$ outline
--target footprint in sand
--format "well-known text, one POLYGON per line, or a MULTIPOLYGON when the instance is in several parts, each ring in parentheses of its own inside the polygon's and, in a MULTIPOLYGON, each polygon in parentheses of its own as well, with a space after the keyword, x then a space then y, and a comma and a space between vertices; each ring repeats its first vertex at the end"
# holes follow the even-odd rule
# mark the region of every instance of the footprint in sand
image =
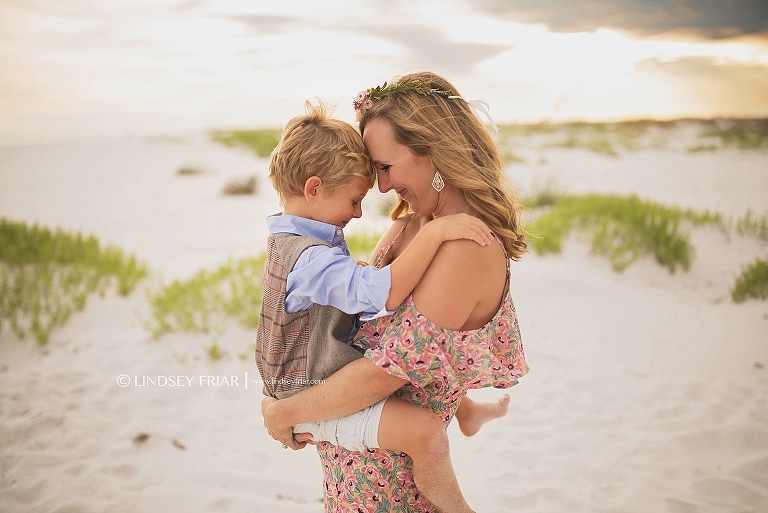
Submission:
POLYGON ((140 469, 135 465, 124 464, 126 465, 122 465, 107 467, 105 467, 101 470, 104 474, 126 480, 134 478, 140 474, 140 469))
POLYGON ((744 461, 734 469, 734 474, 758 485, 768 490, 768 454, 764 454, 764 455, 748 459, 744 461))
POLYGON ((31 480, 17 481, 15 485, 5 492, 6 496, 19 503, 24 504, 30 504, 36 502, 41 497, 47 496, 50 488, 48 478, 44 478, 36 481, 31 480))
POLYGON ((704 513, 705 508, 696 505, 686 501, 673 498, 667 498, 665 502, 667 503, 668 508, 671 513, 704 513))
POLYGON ((227 498, 223 498, 212 502, 207 505, 202 511, 205 512, 225 512, 230 510, 232 506, 233 501, 227 498))
POLYGON ((756 487, 748 487, 740 483, 730 479, 720 478, 705 478, 693 483, 693 488, 697 493, 706 498, 710 502, 717 505, 727 506, 739 511, 750 511, 761 512, 768 511, 768 494, 757 492, 756 487))
POLYGON ((70 476, 78 476, 82 474, 84 470, 88 469, 88 465, 81 463, 77 463, 72 465, 68 466, 64 469, 64 474, 70 476))

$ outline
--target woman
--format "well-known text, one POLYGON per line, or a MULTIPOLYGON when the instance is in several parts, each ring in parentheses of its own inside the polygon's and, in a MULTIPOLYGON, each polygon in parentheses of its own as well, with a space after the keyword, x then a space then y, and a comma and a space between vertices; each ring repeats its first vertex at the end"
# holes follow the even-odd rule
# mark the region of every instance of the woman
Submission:
MULTIPOLYGON (((383 265, 398 257, 422 227, 436 217, 464 212, 478 217, 489 226, 500 244, 483 247, 468 241, 445 242, 412 294, 393 315, 364 323, 354 342, 367 350, 366 356, 342 368, 322 384, 280 401, 265 399, 263 406, 265 425, 273 437, 293 447, 303 447, 304 441, 294 445, 290 425, 349 414, 397 392, 400 397, 432 410, 447 426, 468 389, 491 386, 509 388, 527 371, 514 309, 509 292, 509 259, 518 260, 527 249, 519 222, 519 203, 504 179, 503 167, 496 145, 470 107, 449 82, 431 72, 406 75, 392 84, 362 92, 355 101, 365 146, 377 168, 380 192, 395 190, 400 198, 391 215, 394 221, 377 246, 375 264, 383 265)), ((423 500, 413 482, 409 456, 381 450, 350 452, 323 442, 317 447, 324 467, 327 511, 365 511, 374 504, 390 511, 434 511, 432 505, 423 500)))

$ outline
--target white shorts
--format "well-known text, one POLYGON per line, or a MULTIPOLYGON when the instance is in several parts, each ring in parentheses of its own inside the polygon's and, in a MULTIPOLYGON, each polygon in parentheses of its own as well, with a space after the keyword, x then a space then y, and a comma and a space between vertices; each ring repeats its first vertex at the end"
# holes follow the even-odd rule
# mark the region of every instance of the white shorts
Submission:
POLYGON ((346 416, 322 421, 298 424, 293 426, 293 433, 312 433, 314 442, 327 441, 334 445, 343 447, 349 450, 361 452, 368 448, 378 448, 378 430, 384 405, 387 399, 386 398, 373 405, 346 416))

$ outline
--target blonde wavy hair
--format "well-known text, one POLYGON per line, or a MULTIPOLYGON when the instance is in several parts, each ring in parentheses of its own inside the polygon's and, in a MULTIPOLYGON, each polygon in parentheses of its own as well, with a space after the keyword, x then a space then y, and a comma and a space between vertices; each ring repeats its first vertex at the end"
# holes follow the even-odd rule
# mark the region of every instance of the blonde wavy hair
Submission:
MULTIPOLYGON (((486 129, 464 99, 448 98, 439 94, 424 95, 412 90, 402 90, 378 99, 360 113, 359 124, 360 133, 364 134, 367 123, 378 116, 392 122, 396 141, 419 155, 430 155, 435 170, 442 175, 444 180, 462 192, 465 199, 501 240, 510 258, 517 261, 528 251, 520 220, 522 205, 504 171, 503 163, 497 147, 486 129)), ((427 84, 432 88, 448 92, 450 96, 460 96, 456 88, 445 79, 431 72, 419 72, 396 78, 392 84, 416 81, 427 84)), ((409 211, 409 204, 401 198, 389 213, 393 220, 409 211)))
POLYGON ((317 175, 331 191, 337 190, 357 177, 367 180, 371 188, 375 182, 376 172, 363 144, 361 136, 352 125, 341 120, 330 117, 331 110, 319 100, 316 106, 309 101, 305 101, 305 115, 296 117, 290 120, 283 129, 281 140, 270 155, 269 177, 283 204, 286 197, 302 196, 307 179, 317 175))

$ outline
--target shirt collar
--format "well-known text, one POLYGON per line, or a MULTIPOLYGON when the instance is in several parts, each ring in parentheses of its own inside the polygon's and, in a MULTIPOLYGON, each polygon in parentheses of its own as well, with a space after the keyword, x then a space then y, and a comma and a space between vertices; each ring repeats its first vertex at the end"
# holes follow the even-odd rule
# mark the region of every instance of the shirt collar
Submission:
POLYGON ((344 237, 343 230, 338 226, 302 217, 278 213, 268 216, 266 219, 267 226, 270 234, 273 235, 277 233, 290 233, 298 235, 310 236, 314 237, 334 246, 338 246, 344 244, 344 237))

